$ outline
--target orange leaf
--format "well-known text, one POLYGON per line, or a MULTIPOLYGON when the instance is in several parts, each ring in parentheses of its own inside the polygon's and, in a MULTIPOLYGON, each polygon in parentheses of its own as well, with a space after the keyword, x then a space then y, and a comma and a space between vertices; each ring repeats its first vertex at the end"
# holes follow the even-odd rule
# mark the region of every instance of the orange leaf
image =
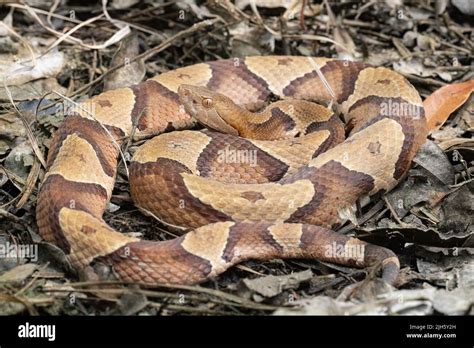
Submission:
POLYGON ((453 112, 461 106, 469 97, 474 90, 474 79, 461 83, 447 85, 437 90, 425 99, 423 103, 428 126, 431 132, 440 128, 453 112))

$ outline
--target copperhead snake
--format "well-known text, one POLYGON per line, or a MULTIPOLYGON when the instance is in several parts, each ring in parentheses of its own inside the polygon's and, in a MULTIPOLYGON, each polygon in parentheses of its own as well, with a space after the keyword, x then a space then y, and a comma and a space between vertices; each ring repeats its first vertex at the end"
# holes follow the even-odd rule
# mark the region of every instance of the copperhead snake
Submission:
POLYGON ((369 66, 360 62, 293 56, 257 56, 196 64, 167 72, 132 87, 107 91, 88 100, 69 114, 54 135, 48 154, 47 169, 37 202, 37 221, 41 237, 63 249, 74 267, 84 270, 97 263, 106 264, 120 280, 135 282, 178 284, 195 284, 216 276, 235 264, 247 259, 300 258, 316 259, 358 267, 381 263, 383 279, 392 284, 398 275, 399 263, 397 256, 389 250, 332 231, 347 220, 347 213, 361 197, 391 190, 403 177, 427 135, 426 121, 420 96, 413 86, 402 76, 386 68, 369 66), (102 216, 113 190, 119 155, 119 146, 132 137, 147 137, 161 133, 137 150, 130 165, 131 195, 137 204, 166 223, 188 228, 190 232, 168 241, 145 241, 115 231, 103 221, 102 216), (298 122, 284 105, 294 105, 304 113, 306 101, 327 105, 332 103, 344 117, 347 139, 333 112, 319 110, 321 120, 298 122), (256 161, 218 160, 223 151, 255 155, 256 161), (207 130, 197 131, 187 130, 196 124, 190 114, 217 131, 226 131, 230 134, 207 130), (331 245, 339 248, 362 247, 362 254, 330 252, 331 245), (273 103, 265 113, 249 114, 263 108, 275 96, 284 100, 282 106, 273 103), (250 127, 238 123, 244 118, 255 119, 250 127), (265 140, 269 129, 278 130, 271 140, 265 140), (319 76, 322 72, 329 87, 319 76))

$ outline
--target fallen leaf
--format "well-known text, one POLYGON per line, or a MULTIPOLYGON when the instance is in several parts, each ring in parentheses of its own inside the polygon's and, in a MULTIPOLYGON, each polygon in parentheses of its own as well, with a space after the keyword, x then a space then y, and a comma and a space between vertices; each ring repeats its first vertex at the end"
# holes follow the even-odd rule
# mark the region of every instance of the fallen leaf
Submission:
POLYGON ((275 311, 273 314, 278 316, 281 315, 285 316, 290 315, 344 315, 346 310, 354 306, 350 303, 340 302, 333 299, 327 296, 318 296, 313 298, 296 301, 295 305, 298 307, 292 308, 281 308, 275 311))
POLYGON ((54 269, 65 271, 69 273, 75 273, 74 269, 71 264, 64 251, 55 245, 47 242, 38 242, 38 261, 40 264, 45 263, 49 263, 50 267, 54 269))
POLYGON ((471 1, 473 0, 453 0, 452 2, 454 6, 458 8, 458 10, 464 14, 469 15, 474 15, 474 2, 471 1))
POLYGON ((446 85, 437 90, 424 100, 423 104, 429 128, 431 131, 439 129, 454 111, 464 104, 474 90, 474 79, 461 83, 446 85))
MULTIPOLYGON (((11 95, 14 101, 27 100, 37 99, 42 98, 45 94, 50 92, 54 90, 62 94, 66 94, 67 89, 59 84, 56 78, 43 78, 36 80, 32 81, 16 86, 9 86, 8 88, 11 95)), ((9 95, 4 87, 0 85, 0 101, 9 101, 9 95)))
POLYGON ((5 301, 0 298, 0 313, 4 316, 18 315, 24 312, 26 308, 25 305, 19 302, 11 301, 5 301))
POLYGON ((451 233, 463 233, 474 234, 474 201, 473 197, 474 189, 474 181, 470 181, 460 187, 449 195, 443 201, 441 207, 441 216, 440 230, 451 233))
POLYGON ((461 127, 454 127, 450 124, 445 126, 438 130, 433 130, 430 135, 431 138, 435 140, 435 141, 441 149, 445 150, 447 148, 441 146, 441 142, 450 141, 452 141, 456 139, 465 139, 463 140, 468 141, 471 139, 462 138, 462 136, 465 132, 465 130, 460 128, 461 127))
POLYGON ((428 228, 410 227, 371 228, 360 229, 360 235, 358 238, 368 242, 376 244, 376 241, 382 237, 386 238, 388 234, 402 235, 406 243, 412 243, 430 246, 447 248, 456 247, 469 247, 471 243, 469 241, 472 237, 473 233, 460 233, 456 234, 450 233, 442 233, 434 229, 428 228))
MULTIPOLYGON (((303 299, 294 302, 295 307, 281 308, 275 311, 273 315, 385 315, 389 314, 402 315, 428 315, 433 314, 434 301, 439 308, 443 307, 441 303, 446 297, 452 295, 451 299, 458 293, 452 293, 444 294, 445 290, 438 290, 432 286, 424 289, 391 291, 382 293, 372 300, 364 303, 336 300, 326 296, 320 296, 309 299, 303 299)), ((469 294, 471 291, 465 291, 460 294, 463 295, 463 302, 456 306, 456 312, 459 312, 467 307, 469 300, 465 293, 469 294)))
POLYGON ((230 35, 235 39, 231 41, 232 51, 236 56, 256 55, 260 55, 264 53, 263 47, 273 47, 275 38, 270 34, 260 28, 251 27, 247 22, 241 22, 230 27, 229 30, 230 35))
POLYGON ((24 141, 13 148, 5 159, 5 168, 6 168, 21 178, 26 179, 28 175, 31 166, 33 165, 34 159, 33 151, 28 141, 24 141))
POLYGON ((413 161, 414 162, 425 169, 432 176, 439 180, 446 185, 452 185, 454 182, 454 172, 453 168, 446 155, 435 143, 431 141, 427 141, 420 149, 413 161))
POLYGON ((431 37, 427 35, 425 35, 419 34, 416 39, 417 47, 421 49, 422 50, 430 50, 432 51, 439 47, 440 45, 436 40, 431 37))
POLYGON ((434 77, 438 76, 449 83, 452 79, 452 75, 448 72, 425 66, 420 59, 411 59, 409 60, 402 60, 393 63, 394 70, 403 74, 414 75, 422 77, 434 77))
POLYGON ((439 15, 445 12, 447 5, 449 4, 449 0, 437 0, 435 3, 435 11, 437 15, 439 15))
POLYGON ((407 179, 396 188, 385 195, 386 198, 399 218, 404 218, 414 207, 427 205, 429 206, 437 204, 439 201, 449 193, 449 187, 438 180, 432 180, 431 177, 427 177, 426 170, 422 169, 420 170, 410 170, 410 173, 407 179))
POLYGON ((459 287, 467 287, 474 288, 474 258, 470 255, 462 252, 469 250, 466 248, 462 249, 456 249, 452 252, 453 256, 447 256, 442 252, 432 252, 432 248, 428 249, 420 247, 416 249, 416 263, 419 274, 423 276, 425 280, 427 280, 434 285, 450 290, 459 287))
POLYGON ((110 4, 111 8, 120 10, 127 9, 140 2, 138 1, 140 0, 112 0, 110 4))
POLYGON ((124 66, 114 71, 106 77, 104 84, 105 90, 110 90, 129 86, 141 82, 145 76, 146 70, 143 60, 141 59, 130 62, 132 58, 138 55, 139 51, 139 42, 137 34, 133 33, 120 42, 119 48, 115 54, 110 65, 113 67, 124 63, 124 66))
MULTIPOLYGON (((19 59, 15 59, 10 57, 0 65, 0 77, 1 81, 5 81, 6 86, 11 86, 15 85, 18 86, 37 79, 47 77, 54 77, 62 71, 65 64, 65 57, 63 53, 58 51, 51 51, 41 56, 37 57, 35 63, 32 62, 30 56, 25 54, 25 56, 19 59)), ((3 57, 4 60, 7 57, 3 57)))
POLYGON ((351 60, 357 57, 357 58, 362 56, 358 51, 357 53, 357 48, 350 34, 346 29, 336 25, 334 32, 334 40, 340 45, 335 45, 335 48, 338 53, 338 57, 342 59, 346 59, 351 60))
POLYGON ((13 41, 10 37, 0 37, 0 54, 17 54, 18 50, 18 44, 13 41))
POLYGON ((307 281, 311 279, 313 275, 310 269, 305 271, 294 273, 288 275, 280 276, 275 276, 271 275, 259 278, 253 279, 243 279, 243 284, 249 289, 263 296, 268 298, 273 297, 279 294, 284 290, 289 289, 293 289, 298 287, 300 283, 307 281))
POLYGON ((147 300, 146 296, 141 293, 135 292, 129 292, 131 293, 126 293, 121 296, 119 300, 119 308, 122 315, 133 315, 145 308, 148 304, 148 300, 147 300))
POLYGON ((10 140, 14 140, 19 137, 26 137, 26 132, 22 122, 14 113, 8 113, 6 114, 0 115, 0 133, 2 138, 6 138, 10 140))
POLYGON ((420 35, 420 34, 414 31, 408 31, 403 35, 402 42, 403 44, 408 47, 412 47, 415 45, 418 35, 420 35))
MULTIPOLYGON (((60 126, 64 120, 64 114, 68 110, 64 110, 69 104, 65 102, 56 102, 50 99, 34 99, 32 100, 22 101, 17 104, 18 108, 25 117, 31 122, 36 121, 42 125, 52 125, 56 127, 60 126)), ((61 93, 60 91, 56 90, 57 91, 61 93)))
POLYGON ((435 294, 433 301, 433 306, 436 311, 446 315, 464 315, 468 314, 469 309, 474 303, 474 288, 458 288, 451 291, 447 291, 443 289, 438 290, 435 294))
MULTIPOLYGON (((27 259, 23 257, 19 253, 16 255, 11 255, 13 254, 8 255, 8 251, 12 244, 6 234, 0 234, 0 272, 7 271, 14 268, 27 262, 27 259)), ((3 181, 0 176, 0 185, 3 181)), ((5 175, 5 177, 9 177, 5 175)))

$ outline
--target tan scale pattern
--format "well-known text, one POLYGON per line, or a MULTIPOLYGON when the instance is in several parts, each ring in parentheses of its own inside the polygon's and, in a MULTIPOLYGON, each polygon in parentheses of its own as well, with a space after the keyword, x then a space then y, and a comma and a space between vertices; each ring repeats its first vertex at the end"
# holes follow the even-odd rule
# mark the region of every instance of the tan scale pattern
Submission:
POLYGON ((321 58, 285 56, 271 56, 261 57, 257 56, 255 57, 247 57, 245 60, 245 64, 250 71, 261 77, 266 81, 271 92, 279 96, 284 96, 283 89, 288 85, 290 81, 302 76, 315 70, 315 64, 321 68, 331 59, 321 58))
POLYGON ((301 224, 292 224, 276 223, 271 226, 268 229, 273 238, 282 248, 284 253, 295 253, 300 246, 301 242, 301 237, 303 233, 301 224))
POLYGON ((353 135, 350 139, 320 155, 309 163, 309 166, 318 168, 332 160, 339 162, 345 167, 353 171, 367 174, 373 177, 375 186, 371 193, 372 194, 382 189, 389 190, 397 183, 392 176, 395 171, 395 166, 399 157, 399 149, 401 149, 405 137, 402 128, 398 122, 388 119, 384 119, 377 122, 371 126, 353 135), (378 152, 371 151, 375 143, 377 143, 378 152))
POLYGON ((332 111, 318 104, 301 100, 287 99, 289 100, 278 101, 273 103, 262 112, 256 114, 248 113, 248 119, 242 121, 246 123, 244 129, 247 128, 247 130, 240 133, 244 138, 269 140, 270 134, 273 134, 280 139, 287 138, 293 138, 306 134, 306 130, 311 123, 319 122, 323 123, 329 120, 333 114, 332 111), (279 127, 275 127, 275 119, 272 113, 273 109, 280 109, 287 117, 291 118, 295 125, 286 131, 284 121, 277 119, 279 124, 284 123, 279 127))
POLYGON ((73 111, 85 118, 97 120, 104 125, 113 126, 122 130, 127 137, 132 131, 132 124, 131 113, 133 109, 135 97, 131 89, 129 88, 121 88, 111 91, 105 92, 92 98, 76 107, 73 108, 73 111))
POLYGON ((56 174, 60 175, 70 181, 85 183, 91 183, 101 185, 107 192, 108 197, 110 198, 114 183, 114 177, 110 177, 105 173, 94 149, 90 143, 75 134, 70 134, 64 141, 53 163, 45 177, 56 174))
MULTIPOLYGON (((193 173, 197 175, 201 174, 197 167, 197 160, 205 148, 209 145, 211 138, 202 132, 190 131, 181 131, 163 134, 148 141, 137 150, 134 155, 133 161, 139 163, 155 162, 159 158, 165 158, 178 161, 185 165, 193 173)), ((248 139, 247 141, 253 144, 270 156, 288 165, 288 169, 285 175, 289 175, 308 163, 317 148, 329 138, 330 134, 330 130, 321 130, 296 139, 276 140, 277 141, 254 140, 248 139)), ((223 167, 229 169, 227 163, 215 163, 216 166, 223 167)), ((221 149, 217 148, 217 153, 221 150, 226 150, 226 145, 222 144, 221 149)), ((259 158, 257 153, 256 158, 257 163, 260 163, 259 158)), ((245 162, 238 165, 244 168, 245 162)), ((223 181, 224 177, 219 178, 223 181)))
POLYGON ((263 123, 272 117, 271 109, 278 108, 288 115, 292 117, 296 125, 295 129, 298 130, 305 129, 311 122, 323 122, 328 120, 333 114, 333 112, 324 106, 315 103, 294 99, 288 99, 274 102, 263 111, 258 113, 250 113, 242 116, 247 116, 247 119, 243 120, 247 123, 251 123, 253 119, 257 123, 263 123))
POLYGON ((354 103, 362 99, 370 96, 389 97, 393 97, 394 98, 402 96, 405 101, 416 105, 422 105, 421 99, 418 93, 414 87, 406 82, 406 80, 403 76, 385 68, 366 68, 360 72, 355 85, 354 91, 346 101, 342 103, 342 111, 346 113, 354 103))
POLYGON ((184 182, 188 190, 194 197, 220 211, 238 221, 283 221, 290 217, 294 210, 307 204, 312 198, 314 194, 314 187, 310 180, 300 180, 294 183, 283 185, 276 183, 254 184, 234 184, 230 185, 189 174, 183 173, 184 182), (250 191, 259 192, 266 199, 260 199, 254 202, 247 200, 241 196, 250 191))
POLYGON ((79 267, 84 267, 90 264, 97 257, 107 255, 132 242, 138 241, 138 239, 129 237, 115 231, 102 221, 85 212, 63 207, 59 213, 59 222, 61 227, 65 234, 68 241, 72 247, 71 252, 69 256, 74 266, 79 267))
POLYGON ((185 67, 170 71, 152 78, 150 79, 158 82, 165 87, 171 91, 177 93, 178 87, 182 84, 187 84, 201 86, 205 86, 208 82, 212 76, 212 71, 208 64, 203 63, 197 64, 191 66, 185 67))
POLYGON ((330 131, 326 130, 322 130, 317 132, 311 133, 306 136, 295 139, 291 139, 278 141, 248 140, 252 143, 273 157, 289 165, 288 171, 286 175, 289 175, 293 173, 311 160, 316 148, 319 148, 321 144, 329 138, 330 131))
POLYGON ((140 163, 153 162, 157 160, 157 158, 166 158, 174 160, 178 160, 194 173, 199 175, 199 172, 197 168, 197 159, 204 149, 210 142, 211 138, 201 132, 183 131, 178 132, 166 133, 148 141, 148 142, 138 149, 134 156, 133 161, 140 163))
POLYGON ((229 230, 236 222, 221 222, 219 232, 216 232, 215 228, 212 224, 201 227, 197 234, 196 231, 192 231, 185 235, 181 244, 184 249, 192 254, 200 257, 210 262, 214 272, 219 272, 224 266, 226 262, 222 258, 223 253, 227 243, 229 234, 229 230))

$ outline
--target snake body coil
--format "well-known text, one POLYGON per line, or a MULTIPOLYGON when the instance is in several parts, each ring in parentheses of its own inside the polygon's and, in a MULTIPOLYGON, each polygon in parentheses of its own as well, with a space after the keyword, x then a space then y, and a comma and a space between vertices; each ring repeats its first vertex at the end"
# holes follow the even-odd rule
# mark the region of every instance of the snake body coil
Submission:
MULTIPOLYGON (((55 134, 49 151, 47 171, 38 200, 37 220, 41 236, 63 249, 75 267, 83 269, 98 261, 107 263, 122 280, 155 283, 193 284, 217 275, 242 260, 291 257, 313 258, 360 267, 381 261, 385 281, 394 282, 399 270, 398 258, 389 250, 332 232, 346 220, 357 199, 393 188, 407 171, 414 156, 428 134, 420 95, 402 76, 386 68, 371 67, 362 63, 318 58, 282 56, 267 56, 202 63, 170 71, 133 87, 108 91, 90 99, 69 115, 55 134), (247 132, 257 135, 255 140, 238 137, 246 132, 231 120, 211 119, 211 126, 230 129, 230 135, 207 131, 186 131, 195 123, 180 103, 178 91, 181 85, 203 86, 228 97, 238 105, 254 111, 262 108, 274 96, 328 104, 332 101, 344 115, 348 137, 343 141, 341 128, 325 127, 325 123, 309 125, 306 134, 297 139, 288 139, 299 124, 290 113, 275 106, 247 132), (118 146, 130 136, 148 136, 172 130, 183 130, 163 134, 149 141, 137 151, 130 166, 131 193, 137 203, 167 223, 190 228, 191 232, 173 240, 158 242, 139 240, 115 231, 102 220, 102 215, 111 196, 117 168, 118 146), (265 124, 282 125, 276 141, 266 141, 259 137, 267 129, 265 124), (330 93, 318 76, 315 65, 320 68, 334 95, 330 93), (337 252, 358 246, 362 253, 337 252), (232 160, 237 154, 246 154, 246 160, 232 160), (255 161, 248 160, 255 153, 255 161)), ((327 122, 337 121, 327 112, 327 122)))

